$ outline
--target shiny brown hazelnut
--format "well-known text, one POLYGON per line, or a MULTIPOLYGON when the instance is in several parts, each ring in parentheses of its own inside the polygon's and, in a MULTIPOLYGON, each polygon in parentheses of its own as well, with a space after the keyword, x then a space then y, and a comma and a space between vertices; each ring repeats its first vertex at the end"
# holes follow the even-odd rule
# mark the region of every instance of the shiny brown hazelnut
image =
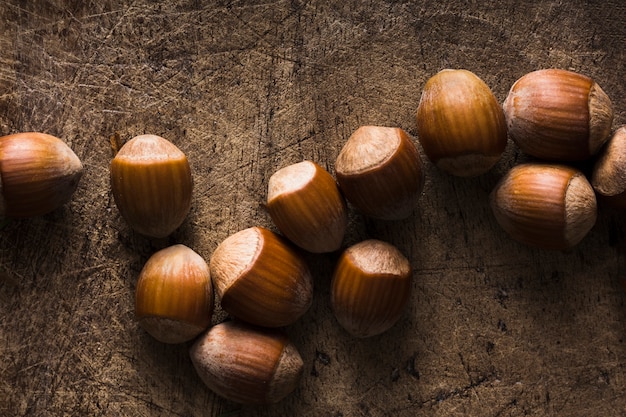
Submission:
POLYGON ((440 169, 455 176, 470 177, 485 173, 499 161, 507 143, 506 124, 502 108, 487 84, 472 72, 461 69, 444 69, 433 76, 425 83, 416 114, 418 138, 427 157, 440 169))
POLYGON ((267 209, 274 223, 285 237, 301 248, 313 253, 331 252, 339 249, 342 243, 347 224, 347 209, 345 200, 338 188, 335 179, 322 167, 311 161, 303 161, 282 168, 274 173, 270 178, 268 186, 267 209))
POLYGON ((555 161, 577 161, 587 159, 598 152, 610 135, 614 112, 611 100, 595 81, 589 77, 575 72, 559 69, 543 69, 526 74, 513 84, 503 105, 510 137, 523 152, 541 159, 555 161))
POLYGON ((597 216, 597 205, 594 191, 582 172, 568 166, 552 164, 534 163, 516 165, 500 180, 490 195, 490 203, 497 222, 513 239, 530 246, 547 249, 561 250, 570 248, 578 244, 588 233, 595 224, 597 216))
POLYGON ((197 374, 207 387, 220 396, 234 402, 245 404, 261 405, 277 403, 294 391, 300 382, 304 368, 304 363, 296 347, 283 331, 258 327, 236 321, 228 321, 213 326, 190 347, 190 357, 197 374))
POLYGON ((211 322, 213 307, 213 290, 208 265, 202 257, 187 246, 177 244, 158 251, 149 258, 140 273, 136 288, 135 299, 135 315, 140 325, 154 338, 165 343, 182 343, 192 339, 208 328, 211 322))
POLYGON ((0 137, 0 218, 22 218, 38 216, 48 213, 60 207, 69 201, 75 192, 83 173, 83 165, 77 156, 67 144, 57 137, 43 133, 35 132, 23 132, 0 137))
POLYGON ((414 211, 424 185, 425 175, 418 150, 406 132, 399 128, 379 126, 360 126, 349 138, 338 155, 335 165, 335 169, 338 183, 347 200, 361 213, 369 217, 387 220, 396 220, 408 217, 414 211))
POLYGON ((240 231, 228 237, 219 244, 212 255, 209 264, 212 280, 223 310, 239 319, 255 325, 270 327, 279 327, 288 325, 294 322, 308 310, 312 302, 313 290, 312 276, 306 263, 299 252, 285 239, 270 230, 259 227, 252 227, 240 231))
POLYGON ((352 335, 358 337, 369 337, 385 332, 399 320, 405 309, 409 299, 411 290, 412 269, 408 260, 397 248, 390 244, 379 240, 369 239, 351 246, 344 251, 337 262, 331 284, 331 306, 340 325, 352 335))
POLYGON ((162 238, 168 236, 181 225, 190 211, 193 185, 190 167, 186 155, 172 143, 161 137, 154 135, 139 135, 124 144, 111 162, 110 175, 111 186, 115 202, 122 216, 133 229, 143 235, 154 238, 162 238))

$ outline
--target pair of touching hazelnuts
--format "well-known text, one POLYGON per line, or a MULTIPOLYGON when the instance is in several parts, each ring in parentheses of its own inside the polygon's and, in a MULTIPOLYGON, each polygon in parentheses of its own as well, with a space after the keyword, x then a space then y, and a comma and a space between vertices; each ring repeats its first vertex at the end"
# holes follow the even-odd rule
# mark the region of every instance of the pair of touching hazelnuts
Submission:
MULTIPOLYGON (((341 250, 348 219, 348 203, 365 216, 385 220, 398 220, 410 217, 421 194, 425 178, 420 154, 409 135, 399 127, 361 126, 349 137, 334 163, 336 178, 313 161, 303 161, 277 170, 269 180, 266 207, 280 234, 259 226, 233 233, 218 245, 208 264, 199 254, 179 243, 151 255, 140 273, 136 289, 135 307, 137 320, 150 335, 167 344, 193 341, 189 354, 200 377, 212 391, 235 402, 258 404, 278 402, 296 388, 303 373, 303 359, 282 328, 296 322, 311 306, 314 280, 301 252, 326 253, 341 250), (211 326, 215 293, 232 320, 211 326)), ((491 192, 490 203, 497 222, 513 238, 530 246, 564 250, 578 243, 594 225, 597 214, 596 195, 619 207, 626 207, 626 127, 619 128, 610 139, 614 111, 610 99, 591 78, 569 71, 554 69, 531 72, 515 82, 502 106, 482 80, 469 71, 448 69, 437 73, 426 82, 417 110, 417 134, 424 153, 435 166, 451 175, 469 177, 484 174, 500 160, 509 136, 522 151, 538 160, 512 167, 491 192), (569 164, 595 157, 591 181, 569 164)), ((123 145, 110 164, 110 179, 113 196, 122 217, 137 232, 151 238, 167 237, 183 223, 191 208, 193 181, 187 157, 173 144, 157 135, 140 135, 123 145)), ((331 283, 331 306, 339 324, 355 337, 369 337, 386 331, 399 320, 410 296, 412 271, 409 260, 393 245, 372 238, 344 249, 337 260, 331 283)), ((64 142, 49 135, 31 132, 0 137, 0 217, 29 217, 48 213, 70 200, 84 171, 81 162, 64 142)))

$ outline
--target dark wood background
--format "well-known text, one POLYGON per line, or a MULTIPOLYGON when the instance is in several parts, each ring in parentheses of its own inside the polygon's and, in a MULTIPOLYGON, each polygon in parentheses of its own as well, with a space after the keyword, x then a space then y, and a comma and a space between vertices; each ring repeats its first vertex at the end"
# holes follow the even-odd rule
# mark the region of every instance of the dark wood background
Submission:
MULTIPOLYGON (((208 259, 219 242, 240 229, 257 225, 274 228, 263 207, 268 179, 277 168, 309 158, 333 171, 334 160, 350 134, 362 124, 401 126, 417 141, 414 115, 425 80, 443 68, 466 68, 482 78, 502 102, 513 82, 528 71, 550 67, 570 69, 593 77, 612 98, 616 110, 615 127, 626 122, 626 4, 622 1, 394 1, 390 0, 294 1, 22 1, 0 1, 0 134, 36 130, 64 138, 85 164, 85 174, 71 204, 43 217, 4 223, 0 235, 0 416, 622 416, 626 414, 626 292, 626 220, 623 212, 601 206, 597 223, 582 243, 566 253, 531 249, 511 241, 495 223, 486 198, 498 179, 524 157, 510 142, 500 163, 487 174, 469 180, 444 175, 425 159, 427 180, 417 211, 403 222, 366 220, 352 211, 346 245, 371 237, 390 241, 408 256, 415 271, 410 305, 400 322, 386 334, 366 340, 353 339, 337 325, 329 309, 329 282, 336 254, 308 257, 316 283, 314 304, 307 314, 287 330, 305 358, 305 373, 299 388, 284 401, 271 407, 242 407, 216 397, 204 387, 191 366, 186 345, 160 345, 139 328, 133 317, 135 282, 143 263, 158 249, 174 243, 186 244, 208 259), (111 196, 107 172, 113 153, 108 139, 117 132, 124 141, 142 133, 155 133, 172 141, 190 157, 195 183, 193 208, 185 224, 169 238, 154 242, 132 233, 119 214, 111 196)), ((218 307, 214 323, 226 318, 218 307)))

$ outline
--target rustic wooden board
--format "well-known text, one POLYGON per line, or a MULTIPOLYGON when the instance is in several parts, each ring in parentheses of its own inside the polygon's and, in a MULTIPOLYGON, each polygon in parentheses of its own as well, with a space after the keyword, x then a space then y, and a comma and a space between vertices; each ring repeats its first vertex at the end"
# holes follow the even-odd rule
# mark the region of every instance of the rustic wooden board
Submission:
MULTIPOLYGON (((212 395, 194 373, 185 345, 161 345, 142 331, 133 319, 133 295, 138 272, 151 253, 172 243, 185 243, 208 259, 218 243, 232 233, 254 224, 274 228, 263 206, 268 178, 277 168, 309 158, 332 170, 335 157, 350 134, 362 124, 400 126, 417 139, 414 116, 422 86, 431 75, 446 67, 467 68, 483 78, 502 102, 515 79, 536 68, 561 67, 593 76, 615 102, 617 125, 626 123, 626 4, 621 1, 393 1, 389 0, 299 1, 112 1, 84 2, 57 0, 34 2, 11 0, 0 3, 0 133, 40 130, 63 138, 85 163, 86 172, 71 203, 46 217, 4 223, 0 236, 0 416, 273 416, 517 416, 626 415, 626 295, 621 287, 626 271, 625 213, 601 207, 597 225, 579 246, 565 253, 534 250, 512 242, 497 226, 487 204, 487 195, 505 170, 525 157, 510 143, 501 162, 491 172, 474 179, 455 179, 436 170, 425 158, 428 179, 416 213, 403 222, 379 222, 352 213, 346 245, 372 236, 396 244, 410 259, 415 271, 410 305, 401 321, 386 334, 362 341, 350 337, 338 326, 329 310, 328 287, 336 254, 308 257, 317 282, 312 309, 288 330, 305 360, 306 372, 297 392, 273 407, 241 407, 212 395), (195 184, 193 207, 186 223, 168 239, 153 242, 131 232, 116 209, 109 190, 110 136, 117 132, 123 140, 142 133, 157 133, 178 145, 191 159, 195 184)), ((218 308, 215 323, 226 317, 218 308)))

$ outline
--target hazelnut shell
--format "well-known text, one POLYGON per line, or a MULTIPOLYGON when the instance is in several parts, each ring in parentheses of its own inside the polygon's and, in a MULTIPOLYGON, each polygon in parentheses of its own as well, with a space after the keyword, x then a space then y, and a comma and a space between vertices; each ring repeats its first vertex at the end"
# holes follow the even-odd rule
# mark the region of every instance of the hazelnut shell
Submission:
POLYGON ((283 235, 299 247, 313 253, 331 252, 339 249, 342 243, 347 224, 347 209, 345 200, 331 174, 317 164, 311 161, 303 161, 283 168, 277 171, 270 177, 268 188, 267 209, 274 223, 283 235))
POLYGON ((626 126, 622 126, 617 129, 599 155, 594 165, 591 178, 591 183, 600 200, 608 205, 618 208, 626 208, 626 126))
POLYGON ((490 203, 497 222, 513 239, 530 246, 546 249, 561 250, 570 248, 578 244, 587 234, 594 225, 597 217, 597 204, 594 191, 582 172, 564 165, 537 163, 527 163, 515 166, 500 180, 490 195, 490 203))
POLYGON ((423 189, 425 178, 422 162, 418 150, 406 132, 399 128, 367 125, 359 127, 350 137, 338 155, 335 165, 335 169, 338 183, 347 200, 361 213, 369 217, 385 220, 397 220, 406 218, 413 212, 423 189))
POLYGON ((83 173, 83 165, 77 156, 67 144, 57 137, 43 133, 35 132, 24 132, 0 137, 0 217, 22 218, 38 216, 48 213, 62 206, 70 200, 77 188, 83 173))
POLYGON ((288 325, 294 322, 308 310, 312 302, 313 290, 312 276, 306 263, 299 252, 285 239, 270 230, 259 227, 252 227, 240 231, 228 237, 220 243, 212 255, 209 264, 211 277, 222 308, 233 316, 251 324, 268 327, 279 327, 288 325))
POLYGON ((260 328, 236 321, 229 321, 215 325, 199 338, 190 348, 191 361, 199 376, 208 388, 224 398, 237 403, 259 405, 277 403, 296 389, 302 376, 304 367, 302 359, 295 345, 289 341, 285 333, 277 329, 260 328))
POLYGON ((193 339, 210 325, 213 309, 213 290, 208 265, 200 255, 186 246, 178 244, 161 250, 153 254, 144 265, 138 279, 135 295, 135 315, 141 326, 151 335, 158 340, 165 343, 181 343, 193 339))
POLYGON ((161 238, 168 236, 181 225, 190 211, 193 185, 190 167, 186 155, 172 143, 161 137, 154 135, 139 135, 125 143, 111 162, 110 173, 111 187, 116 204, 122 216, 133 229, 146 237, 161 238))
POLYGON ((589 77, 575 72, 559 69, 545 69, 528 73, 516 81, 511 88, 503 105, 510 137, 522 151, 537 158, 552 161, 578 161, 587 159, 596 154, 609 137, 614 114, 611 100, 598 84, 589 77))
POLYGON ((384 332, 390 328, 399 320, 405 309, 410 296, 412 271, 409 262, 399 250, 390 244, 379 240, 369 239, 351 246, 342 253, 336 265, 331 284, 331 306, 340 325, 352 335, 358 337, 370 337, 384 332))
POLYGON ((492 168, 500 159, 507 142, 506 124, 502 108, 487 84, 472 72, 461 69, 444 69, 430 78, 424 86, 416 114, 418 137, 426 155, 439 169, 456 176, 469 177, 480 175, 492 168))

